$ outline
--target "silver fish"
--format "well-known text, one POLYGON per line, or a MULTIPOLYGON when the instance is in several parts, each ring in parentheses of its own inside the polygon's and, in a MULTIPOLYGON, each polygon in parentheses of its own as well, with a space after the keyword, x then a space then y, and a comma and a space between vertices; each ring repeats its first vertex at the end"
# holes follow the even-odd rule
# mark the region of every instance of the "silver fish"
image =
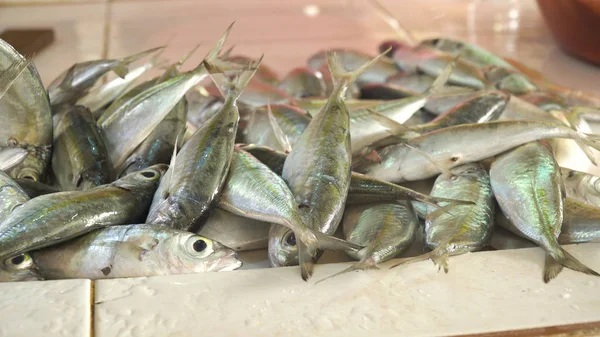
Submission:
POLYGON ((36 249, 42 248, 56 244, 96 229, 112 225, 119 225, 139 221, 146 213, 161 176, 166 168, 162 165, 132 174, 110 184, 101 186, 87 191, 75 191, 55 193, 34 198, 16 209, 0 223, 0 258, 6 258, 36 249))
POLYGON ((114 226, 98 230, 62 244, 36 251, 31 254, 39 269, 41 275, 48 279, 84 278, 93 280, 100 279, 130 277, 139 277, 235 270, 242 265, 235 252, 217 242, 201 236, 156 225, 141 224, 137 225, 114 226))
MULTIPOLYGON (((38 73, 33 63, 26 63, 27 67, 12 83, 0 100, 0 125, 6 126, 0 132, 0 149, 8 147, 18 147, 26 150, 28 154, 23 161, 8 171, 9 175, 14 178, 28 178, 36 181, 43 180, 50 157, 50 149, 52 142, 52 125, 51 110, 47 94, 44 88, 38 73)), ((0 39, 0 72, 5 71, 10 68, 16 63, 26 62, 24 57, 19 54, 12 46, 0 39)))
POLYGON ((431 196, 472 201, 475 205, 460 205, 452 207, 451 210, 437 209, 428 206, 425 222, 425 240, 427 248, 433 250, 419 257, 411 258, 402 261, 394 267, 405 263, 427 259, 431 259, 438 267, 448 271, 448 262, 449 256, 480 250, 488 244, 492 234, 494 222, 495 206, 489 176, 486 170, 478 164, 467 164, 454 169, 451 175, 443 174, 436 179, 431 196))
POLYGON ((566 196, 578 200, 595 207, 600 207, 600 177, 583 172, 573 170, 566 168, 561 168, 561 174, 563 183, 565 187, 566 196))
POLYGON ((227 97, 221 109, 197 130, 189 140, 185 143, 177 157, 174 157, 165 178, 161 182, 157 192, 154 197, 146 222, 166 225, 173 228, 185 230, 197 231, 211 210, 217 202, 228 173, 233 152, 239 117, 239 113, 236 101, 256 70, 256 66, 252 64, 253 70, 242 73, 234 82, 228 85, 227 97))
MULTIPOLYGON (((283 169, 282 176, 290 188, 297 202, 302 220, 309 228, 331 236, 336 230, 341 219, 350 183, 351 170, 350 127, 350 119, 348 111, 344 103, 344 95, 350 84, 370 66, 381 59, 381 55, 369 61, 353 72, 348 72, 336 55, 331 52, 328 56, 328 63, 335 82, 335 88, 328 101, 319 114, 313 118, 286 159, 283 169)), ((312 265, 316 252, 302 249, 303 242, 299 241, 299 261, 302 275, 305 280, 312 274, 312 265)))
POLYGON ((268 239, 270 224, 265 222, 236 215, 226 211, 216 208, 211 213, 209 217, 197 234, 219 242, 225 246, 237 251, 247 251, 261 249, 266 249, 268 246, 268 239))
POLYGON ((73 104, 88 92, 100 78, 110 71, 114 71, 120 78, 125 78, 128 73, 128 65, 146 56, 164 48, 165 47, 159 47, 148 50, 120 59, 109 59, 89 61, 75 64, 58 76, 48 87, 48 92, 50 99, 50 103, 54 106, 58 106, 64 104, 73 104))
POLYGON ((430 177, 457 166, 486 159, 523 144, 540 139, 551 138, 563 138, 576 139, 586 145, 596 149, 600 149, 599 136, 580 133, 564 125, 531 121, 496 121, 479 124, 467 124, 454 126, 442 129, 411 139, 405 144, 390 145, 377 151, 381 158, 381 163, 365 162, 355 164, 355 170, 380 179, 393 182, 420 180, 430 177))
POLYGON ((326 85, 321 73, 308 68, 294 68, 280 82, 279 87, 287 92, 292 96, 296 98, 313 97, 322 97, 326 95, 326 85))
POLYGON ((269 108, 278 125, 284 133, 286 143, 293 148, 310 122, 311 117, 302 110, 292 105, 285 105, 275 104, 268 107, 261 107, 252 112, 252 115, 242 132, 245 143, 266 146, 276 150, 289 150, 284 148, 276 135, 269 117, 269 108))
POLYGON ((524 236, 536 243, 546 251, 546 260, 544 268, 544 282, 548 282, 559 274, 564 267, 592 275, 600 276, 598 273, 585 266, 561 247, 557 239, 560 233, 563 220, 564 191, 561 187, 562 183, 559 168, 548 145, 540 142, 533 142, 521 146, 499 157, 493 162, 490 170, 491 184, 498 203, 503 212, 507 217, 524 236))
POLYGON ((0 171, 7 171, 19 164, 22 163, 29 153, 28 151, 22 148, 14 147, 8 147, 0 149, 0 171))

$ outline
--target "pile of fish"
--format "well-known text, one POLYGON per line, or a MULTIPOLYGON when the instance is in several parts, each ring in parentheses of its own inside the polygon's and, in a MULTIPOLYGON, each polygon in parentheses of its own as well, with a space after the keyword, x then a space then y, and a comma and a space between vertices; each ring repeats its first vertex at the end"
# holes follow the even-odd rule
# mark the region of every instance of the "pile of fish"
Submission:
POLYGON ((76 278, 101 279, 235 270, 242 265, 236 252, 264 248, 273 267, 299 265, 302 278, 307 281, 324 250, 344 251, 357 262, 346 271, 376 268, 383 262, 396 258, 396 266, 428 258, 448 273, 449 256, 486 249, 507 249, 537 244, 547 252, 542 278, 547 283, 565 267, 592 275, 600 276, 560 246, 600 239, 600 178, 590 174, 599 160, 600 136, 592 133, 587 121, 600 118, 600 98, 554 85, 539 73, 470 44, 444 38, 415 42, 389 41, 383 43, 378 57, 347 49, 322 51, 309 58, 308 66, 293 69, 282 79, 263 62, 224 49, 230 26, 198 66, 184 73, 180 69, 194 50, 172 65, 160 59, 163 46, 126 57, 76 63, 44 89, 34 64, 0 39, 0 261, 0 281, 76 278), (427 252, 417 257, 402 257, 415 240, 422 240, 427 252), (399 184, 424 180, 429 188, 421 192, 399 184), (141 82, 151 69, 160 70, 160 76, 141 82))

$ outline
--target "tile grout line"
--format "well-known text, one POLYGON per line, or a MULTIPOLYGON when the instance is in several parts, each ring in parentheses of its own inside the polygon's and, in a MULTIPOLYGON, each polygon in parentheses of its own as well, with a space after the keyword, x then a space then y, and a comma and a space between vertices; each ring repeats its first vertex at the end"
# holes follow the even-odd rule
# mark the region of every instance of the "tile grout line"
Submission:
POLYGON ((93 337, 95 333, 94 328, 95 330, 95 282, 94 280, 90 280, 90 328, 89 337, 93 337))

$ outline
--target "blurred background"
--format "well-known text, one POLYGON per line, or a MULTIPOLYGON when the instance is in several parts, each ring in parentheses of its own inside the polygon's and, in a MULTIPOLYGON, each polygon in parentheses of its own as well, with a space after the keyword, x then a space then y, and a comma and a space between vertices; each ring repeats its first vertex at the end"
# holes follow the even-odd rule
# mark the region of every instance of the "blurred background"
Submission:
MULTIPOLYGON (((168 44, 168 48, 163 55, 166 59, 177 60, 200 42, 200 49, 186 65, 189 69, 199 62, 207 50, 232 21, 237 21, 228 43, 235 44, 235 53, 256 57, 264 53, 264 62, 283 75, 293 67, 305 64, 308 57, 319 50, 336 47, 350 47, 374 54, 380 41, 397 37, 395 33, 379 16, 370 2, 365 0, 231 0, 225 1, 193 0, 0 0, 0 32, 8 29, 50 28, 54 30, 54 42, 33 58, 46 85, 72 63, 104 57, 121 57, 152 47, 168 44)), ((555 42, 535 0, 380 0, 417 39, 435 36, 450 36, 480 45, 499 55, 512 58, 540 71, 559 84, 594 93, 600 94, 600 68, 565 54, 555 42)), ((565 1, 541 0, 558 4, 565 1)))

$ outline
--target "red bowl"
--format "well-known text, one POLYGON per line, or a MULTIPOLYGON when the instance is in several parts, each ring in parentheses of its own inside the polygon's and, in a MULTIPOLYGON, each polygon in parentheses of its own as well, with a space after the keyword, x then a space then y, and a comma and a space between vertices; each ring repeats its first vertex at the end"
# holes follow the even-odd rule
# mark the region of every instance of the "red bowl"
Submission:
POLYGON ((556 39, 565 51, 569 53, 594 63, 600 64, 600 0, 537 0, 538 5, 551 31, 556 39))

